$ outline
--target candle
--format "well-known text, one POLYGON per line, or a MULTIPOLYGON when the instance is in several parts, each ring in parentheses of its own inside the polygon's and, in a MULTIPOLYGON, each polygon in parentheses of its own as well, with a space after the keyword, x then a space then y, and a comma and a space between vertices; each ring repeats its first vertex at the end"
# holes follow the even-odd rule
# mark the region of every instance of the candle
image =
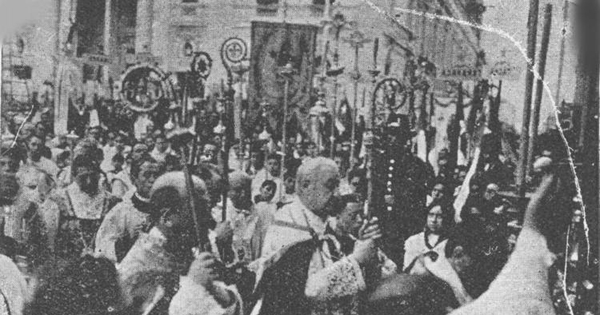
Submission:
POLYGON ((374 64, 374 68, 377 68, 377 60, 378 50, 379 42, 379 38, 376 38, 374 42, 373 60, 374 64))

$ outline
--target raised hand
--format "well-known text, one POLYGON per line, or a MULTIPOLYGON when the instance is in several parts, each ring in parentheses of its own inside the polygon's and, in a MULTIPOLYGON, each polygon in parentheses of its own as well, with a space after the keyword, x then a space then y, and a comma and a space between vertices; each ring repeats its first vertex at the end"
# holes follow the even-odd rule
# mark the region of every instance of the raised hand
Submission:
POLYGON ((359 232, 359 238, 356 242, 353 252, 351 255, 361 266, 368 265, 375 263, 378 263, 378 249, 376 241, 383 236, 380 228, 377 223, 377 218, 374 218, 370 221, 365 221, 359 232))
POLYGON ((221 276, 220 270, 222 265, 220 261, 212 254, 208 252, 203 252, 195 254, 195 259, 191 265, 188 273, 188 277, 196 283, 201 285, 208 289, 212 287, 214 281, 219 280, 221 276))

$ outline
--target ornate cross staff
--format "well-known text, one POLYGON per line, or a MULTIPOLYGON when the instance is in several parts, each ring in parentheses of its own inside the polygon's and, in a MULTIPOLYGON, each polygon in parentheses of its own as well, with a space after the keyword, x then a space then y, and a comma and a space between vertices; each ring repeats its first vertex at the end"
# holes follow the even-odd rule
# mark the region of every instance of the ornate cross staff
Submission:
POLYGON ((239 92, 239 96, 235 103, 234 114, 237 118, 239 122, 237 128, 238 130, 239 140, 238 157, 240 170, 244 170, 244 159, 245 155, 244 144, 244 137, 242 129, 242 99, 243 95, 242 91, 244 80, 244 74, 249 70, 249 66, 246 62, 241 62, 236 64, 231 67, 232 72, 238 76, 238 82, 239 86, 238 88, 239 92))
MULTIPOLYGON (((291 63, 288 63, 280 70, 279 75, 282 76, 285 81, 284 90, 284 105, 283 112, 282 143, 282 153, 280 169, 280 176, 283 176, 286 156, 287 142, 287 115, 288 109, 289 85, 291 80, 292 82, 292 77, 295 73, 295 69, 293 68, 291 63)), ((280 197, 282 193, 280 189, 280 197)))
POLYGON ((332 159, 335 151, 335 124, 336 120, 337 98, 338 85, 337 81, 337 77, 344 72, 344 67, 339 67, 339 39, 341 31, 344 27, 351 27, 356 26, 354 22, 347 21, 343 14, 338 12, 334 16, 332 20, 325 22, 326 25, 330 23, 333 27, 335 32, 335 45, 333 63, 333 67, 327 72, 327 76, 331 76, 334 78, 333 83, 334 85, 332 113, 330 144, 330 156, 332 159))
POLYGON ((370 111, 370 116, 368 128, 368 136, 365 136, 363 142, 365 142, 366 153, 365 158, 365 164, 367 171, 368 190, 367 191, 367 204, 365 208, 365 218, 371 219, 372 211, 369 210, 373 207, 373 181, 372 158, 372 148, 374 139, 375 121, 376 110, 375 107, 375 102, 376 94, 375 89, 377 81, 377 78, 380 72, 377 68, 378 41, 377 37, 374 43, 373 58, 373 67, 368 71, 372 78, 373 91, 371 97, 372 99, 370 111))
POLYGON ((349 38, 344 38, 344 41, 350 44, 350 46, 354 48, 355 52, 354 65, 354 70, 350 74, 353 81, 353 90, 354 94, 353 109, 352 119, 351 142, 350 169, 353 169, 354 165, 355 148, 356 130, 356 122, 358 110, 357 104, 358 90, 358 83, 361 77, 358 67, 359 49, 363 47, 365 43, 369 42, 370 40, 365 38, 363 33, 357 30, 351 33, 349 38))

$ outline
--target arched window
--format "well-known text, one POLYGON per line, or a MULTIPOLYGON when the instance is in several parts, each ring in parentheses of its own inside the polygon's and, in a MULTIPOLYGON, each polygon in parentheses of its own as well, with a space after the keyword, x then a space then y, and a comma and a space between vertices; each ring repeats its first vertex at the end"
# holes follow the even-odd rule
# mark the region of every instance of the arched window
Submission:
POLYGON ((184 56, 189 57, 191 57, 193 55, 194 49, 192 44, 188 41, 186 41, 183 48, 184 56))

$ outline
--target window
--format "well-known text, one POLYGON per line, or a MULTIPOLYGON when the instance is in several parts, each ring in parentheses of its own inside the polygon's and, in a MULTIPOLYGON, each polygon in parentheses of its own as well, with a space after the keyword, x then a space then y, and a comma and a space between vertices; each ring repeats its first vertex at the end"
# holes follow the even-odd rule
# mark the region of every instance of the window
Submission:
POLYGON ((279 5, 279 1, 277 0, 256 0, 257 4, 257 14, 261 16, 275 16, 277 13, 279 5))

